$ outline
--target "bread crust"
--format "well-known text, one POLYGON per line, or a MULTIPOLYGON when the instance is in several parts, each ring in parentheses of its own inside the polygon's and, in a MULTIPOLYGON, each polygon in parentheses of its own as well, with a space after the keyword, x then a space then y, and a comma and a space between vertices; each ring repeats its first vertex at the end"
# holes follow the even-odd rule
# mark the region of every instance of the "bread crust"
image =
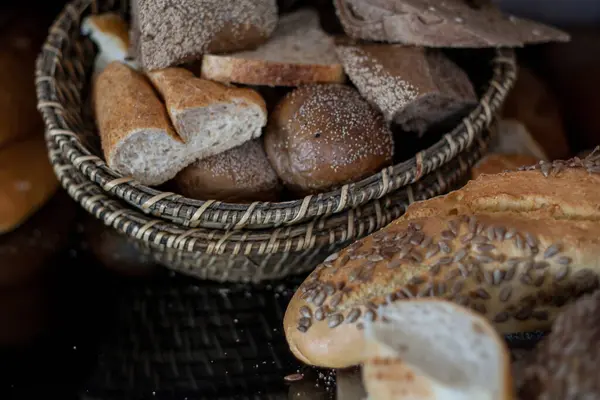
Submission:
POLYGON ((232 56, 225 56, 205 55, 202 61, 202 77, 221 82, 232 82, 250 85, 281 86, 299 86, 303 84, 318 83, 344 83, 346 78, 341 64, 324 65, 314 64, 297 64, 278 62, 266 60, 258 60, 239 58, 232 56))
POLYGON ((0 236, 17 228, 48 201, 57 190, 59 185, 47 155, 47 150, 43 136, 39 135, 7 146, 0 150, 0 195, 0 236))
POLYGON ((391 132, 380 115, 363 100, 357 91, 347 86, 339 85, 307 85, 299 88, 289 94, 282 100, 271 114, 264 138, 266 152, 273 167, 288 189, 299 195, 315 194, 361 179, 380 170, 391 163, 393 155, 393 140, 391 132))
POLYGON ((305 363, 332 368, 342 368, 360 363, 364 343, 360 324, 363 319, 377 318, 376 307, 402 298, 438 296, 470 307, 488 317, 502 334, 547 329, 564 305, 581 294, 598 287, 600 267, 600 156, 583 162, 579 160, 540 164, 535 169, 481 176, 461 189, 447 195, 411 205, 404 216, 380 231, 331 256, 308 277, 291 300, 284 318, 285 333, 292 352, 305 363))
POLYGON ((471 170, 472 179, 476 179, 479 175, 486 174, 492 174, 501 173, 510 170, 516 170, 523 166, 528 166, 536 164, 540 161, 538 158, 528 155, 516 154, 489 154, 481 159, 471 170))

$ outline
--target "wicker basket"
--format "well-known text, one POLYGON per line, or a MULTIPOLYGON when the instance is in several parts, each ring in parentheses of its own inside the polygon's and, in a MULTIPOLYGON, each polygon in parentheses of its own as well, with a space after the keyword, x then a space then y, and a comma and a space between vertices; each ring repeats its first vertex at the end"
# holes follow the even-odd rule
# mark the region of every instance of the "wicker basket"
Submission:
POLYGON ((79 35, 79 23, 86 14, 118 9, 126 15, 127 2, 113 1, 76 0, 68 5, 53 25, 37 64, 36 81, 40 109, 46 125, 46 136, 50 157, 57 175, 69 194, 87 210, 105 223, 128 236, 140 250, 167 267, 205 279, 225 281, 258 281, 277 278, 311 269, 330 253, 359 238, 379 229, 402 214, 410 203, 447 192, 466 179, 469 169, 485 150, 494 117, 516 77, 515 55, 509 50, 498 50, 493 61, 493 76, 478 107, 438 143, 416 155, 413 159, 389 168, 363 181, 345 186, 339 190, 290 202, 241 205, 211 201, 201 202, 146 187, 112 171, 99 156, 101 152, 91 109, 88 102, 89 81, 95 53, 93 44, 86 38, 79 35))
POLYGON ((516 76, 516 66, 513 52, 509 50, 498 50, 492 62, 493 76, 477 108, 453 130, 437 143, 403 163, 390 167, 362 181, 346 185, 337 190, 297 200, 278 203, 255 203, 248 205, 194 200, 169 192, 163 192, 143 185, 110 169, 101 158, 93 122, 87 109, 82 111, 95 52, 93 44, 85 37, 80 36, 80 21, 86 14, 111 10, 121 10, 126 16, 127 1, 76 0, 68 5, 53 25, 38 62, 36 80, 40 108, 46 122, 50 140, 58 146, 69 162, 76 166, 86 177, 99 185, 106 191, 145 212, 186 226, 224 229, 235 226, 250 229, 263 229, 306 222, 320 216, 333 214, 357 207, 406 187, 448 162, 467 149, 478 135, 487 128, 501 105, 516 76))

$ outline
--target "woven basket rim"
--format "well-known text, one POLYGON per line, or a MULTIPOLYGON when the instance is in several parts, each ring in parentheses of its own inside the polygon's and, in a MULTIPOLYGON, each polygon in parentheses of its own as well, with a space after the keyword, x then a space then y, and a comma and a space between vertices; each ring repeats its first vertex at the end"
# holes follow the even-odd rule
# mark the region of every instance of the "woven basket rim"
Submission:
POLYGON ((201 254, 262 255, 331 246, 356 239, 376 231, 404 213, 406 208, 398 200, 405 195, 407 204, 444 193, 461 179, 466 177, 471 166, 478 161, 486 150, 491 134, 477 141, 469 150, 443 167, 448 174, 444 177, 440 171, 433 171, 421 181, 409 186, 406 192, 393 193, 383 198, 374 200, 366 205, 337 214, 322 217, 297 225, 259 231, 255 230, 240 230, 220 231, 203 227, 193 228, 185 227, 167 220, 155 218, 131 207, 126 203, 103 191, 101 187, 90 180, 68 161, 48 136, 49 156, 56 175, 64 188, 83 208, 108 226, 131 238, 136 239, 153 248, 162 251, 171 249, 201 254), (361 222, 369 220, 367 229, 360 228, 361 222))
MULTIPOLYGON (((38 108, 43 115, 49 140, 55 143, 68 160, 90 180, 96 183, 110 194, 123 200, 142 211, 187 227, 202 227, 227 230, 233 227, 249 229, 260 229, 299 224, 314 218, 338 213, 365 204, 418 181, 424 176, 438 169, 464 151, 482 131, 488 128, 516 78, 516 62, 513 49, 496 49, 496 56, 492 59, 493 76, 477 107, 450 132, 444 135, 438 142, 406 161, 386 168, 380 172, 360 181, 345 185, 339 189, 301 199, 275 203, 257 202, 250 204, 235 204, 211 200, 205 201, 190 199, 174 193, 161 191, 141 184, 110 169, 103 160, 89 151, 71 126, 60 117, 65 109, 55 96, 57 89, 56 70, 81 67, 81 64, 70 64, 64 53, 71 41, 79 40, 79 24, 84 14, 100 12, 101 5, 95 0, 76 0, 67 4, 52 26, 36 65, 36 86, 38 97, 38 108)), ((90 77, 82 72, 82 82, 75 82, 82 89, 90 77)))

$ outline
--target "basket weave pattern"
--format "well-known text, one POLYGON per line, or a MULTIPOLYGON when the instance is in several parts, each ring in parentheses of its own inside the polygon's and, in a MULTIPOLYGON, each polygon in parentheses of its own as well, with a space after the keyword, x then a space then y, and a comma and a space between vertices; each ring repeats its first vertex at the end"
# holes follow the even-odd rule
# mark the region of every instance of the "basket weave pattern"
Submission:
POLYGON ((86 100, 84 94, 94 57, 94 47, 88 39, 79 35, 79 23, 86 14, 118 9, 126 15, 127 1, 76 0, 68 5, 52 27, 38 63, 36 81, 40 109, 47 124, 49 139, 57 145, 68 160, 88 178, 108 192, 145 212, 186 226, 225 229, 262 229, 301 223, 319 217, 343 212, 383 197, 416 182, 426 175, 436 170, 469 148, 481 131, 488 128, 516 77, 515 55, 509 50, 498 50, 492 64, 494 73, 491 81, 477 108, 439 142, 404 162, 388 168, 362 181, 346 185, 337 190, 297 200, 278 203, 257 202, 249 205, 193 200, 174 193, 160 191, 143 185, 110 169, 101 157, 94 126, 88 111, 80 109, 86 100))
POLYGON ((127 236, 139 250, 165 266, 199 278, 223 281, 259 281, 278 278, 310 270, 327 256, 353 241, 378 230, 403 214, 410 203, 448 192, 464 181, 470 168, 484 153, 490 136, 493 118, 516 77, 514 54, 509 51, 498 51, 493 63, 494 75, 478 107, 459 126, 433 146, 417 154, 414 158, 357 183, 347 185, 337 191, 290 202, 237 205, 211 201, 201 202, 146 187, 112 171, 99 156, 101 151, 88 94, 95 49, 91 41, 79 35, 79 23, 84 15, 117 9, 126 16, 127 1, 76 0, 68 4, 51 28, 36 68, 36 84, 40 109, 46 125, 46 136, 50 158, 61 184, 82 207, 99 219, 127 236))

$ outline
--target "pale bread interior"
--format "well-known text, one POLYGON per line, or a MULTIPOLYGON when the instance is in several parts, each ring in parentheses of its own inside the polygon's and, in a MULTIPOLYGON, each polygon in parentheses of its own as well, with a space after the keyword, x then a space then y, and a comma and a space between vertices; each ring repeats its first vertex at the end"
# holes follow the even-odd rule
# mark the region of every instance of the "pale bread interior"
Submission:
POLYGON ((498 131, 496 137, 494 137, 490 147, 495 153, 510 154, 518 154, 529 155, 538 159, 548 161, 548 157, 542 147, 533 137, 526 127, 519 121, 511 119, 503 119, 498 122, 497 129, 498 131))
POLYGON ((118 144, 112 154, 110 165, 125 175, 129 175, 148 185, 157 185, 173 178, 181 170, 195 161, 223 152, 260 136, 262 128, 266 123, 266 116, 260 105, 239 99, 232 99, 230 103, 218 103, 205 107, 190 108, 177 113, 174 124, 184 143, 176 140, 162 129, 140 129, 130 134, 118 144))
POLYGON ((366 340, 363 371, 363 379, 370 399, 385 400, 496 400, 509 398, 506 391, 511 390, 509 371, 509 358, 506 346, 490 324, 482 317, 460 306, 441 300, 401 301, 380 308, 381 318, 390 322, 376 322, 365 325, 366 340))
POLYGON ((139 69, 136 62, 128 58, 129 41, 128 36, 121 36, 118 31, 104 30, 97 23, 97 18, 111 18, 114 24, 122 24, 121 29, 127 32, 128 27, 126 22, 119 16, 115 14, 105 14, 101 15, 94 15, 86 17, 82 23, 81 30, 82 34, 88 36, 98 46, 98 53, 96 56, 94 67, 94 76, 103 71, 112 61, 119 61, 126 64, 132 68, 139 69))
MULTIPOLYGON (((268 41, 254 50, 239 52, 224 56, 234 58, 292 64, 327 65, 340 64, 335 52, 334 39, 324 32, 320 25, 319 17, 316 11, 311 9, 303 9, 281 17, 277 29, 268 41)), ((208 57, 221 57, 212 55, 208 57)))

